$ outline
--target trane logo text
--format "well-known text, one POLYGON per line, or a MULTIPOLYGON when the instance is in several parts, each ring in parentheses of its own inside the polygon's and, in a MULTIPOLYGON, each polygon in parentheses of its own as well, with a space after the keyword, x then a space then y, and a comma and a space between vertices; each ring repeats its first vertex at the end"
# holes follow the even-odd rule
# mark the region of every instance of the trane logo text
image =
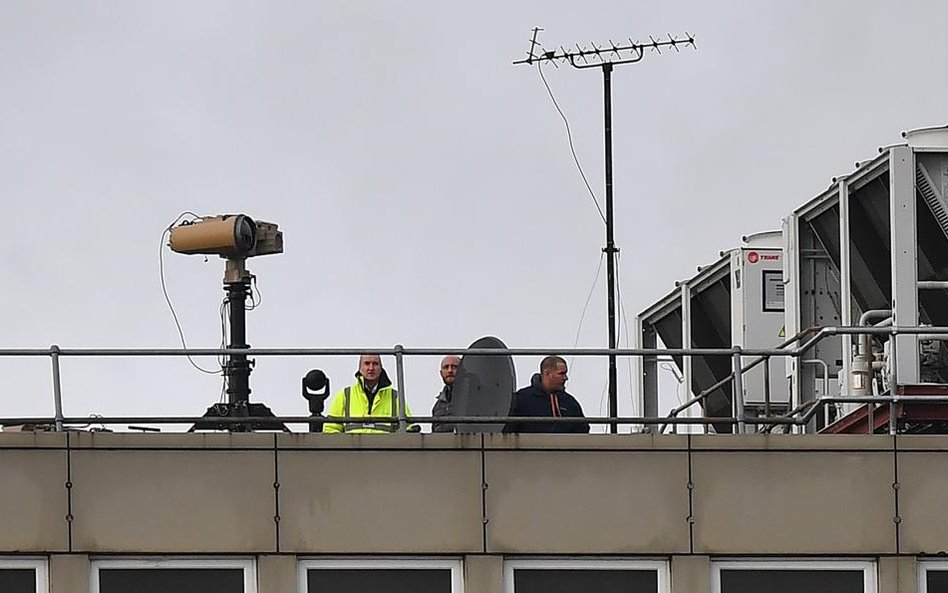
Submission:
POLYGON ((747 254, 747 261, 752 264, 758 263, 760 261, 779 261, 780 257, 780 254, 762 254, 755 251, 752 251, 747 254))

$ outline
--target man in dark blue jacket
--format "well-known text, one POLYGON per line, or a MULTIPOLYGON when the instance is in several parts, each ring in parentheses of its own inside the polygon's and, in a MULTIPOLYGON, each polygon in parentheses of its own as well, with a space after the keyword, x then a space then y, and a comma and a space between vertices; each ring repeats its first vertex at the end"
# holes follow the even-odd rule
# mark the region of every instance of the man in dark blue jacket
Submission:
MULTIPOLYGON (((515 392, 509 416, 532 417, 566 417, 585 418, 579 401, 565 391, 565 384, 568 379, 566 361, 558 356, 548 356, 541 361, 539 374, 533 374, 531 385, 515 392)), ((504 432, 553 433, 589 433, 589 424, 585 422, 544 422, 512 421, 505 427, 504 432)))

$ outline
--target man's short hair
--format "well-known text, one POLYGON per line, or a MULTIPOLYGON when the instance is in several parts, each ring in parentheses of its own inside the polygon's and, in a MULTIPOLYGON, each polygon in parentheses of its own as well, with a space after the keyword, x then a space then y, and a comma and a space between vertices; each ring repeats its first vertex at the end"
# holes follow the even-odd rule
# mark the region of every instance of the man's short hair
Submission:
POLYGON ((558 364, 563 363, 561 364, 566 365, 566 361, 562 357, 554 355, 549 355, 544 358, 541 362, 539 367, 541 374, 547 372, 551 372, 555 370, 558 364))
POLYGON ((382 359, 380 355, 376 353, 372 352, 368 352, 360 355, 359 360, 359 365, 361 366, 362 361, 367 357, 374 357, 378 358, 380 366, 382 365, 382 359))

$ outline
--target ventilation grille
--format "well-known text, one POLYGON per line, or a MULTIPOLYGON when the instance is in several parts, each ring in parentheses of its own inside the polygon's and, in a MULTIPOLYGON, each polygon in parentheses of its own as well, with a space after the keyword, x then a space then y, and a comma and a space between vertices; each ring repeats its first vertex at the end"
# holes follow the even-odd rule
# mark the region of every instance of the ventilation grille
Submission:
POLYGON ((936 188, 928 172, 922 163, 917 163, 916 168, 916 189, 926 202, 944 234, 948 239, 948 206, 946 206, 944 198, 936 188))

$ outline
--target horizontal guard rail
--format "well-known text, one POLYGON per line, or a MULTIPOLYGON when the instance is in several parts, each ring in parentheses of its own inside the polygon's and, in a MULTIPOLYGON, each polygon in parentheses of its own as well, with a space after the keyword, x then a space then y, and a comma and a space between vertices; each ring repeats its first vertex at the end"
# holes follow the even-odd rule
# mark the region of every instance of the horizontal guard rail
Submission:
MULTIPOLYGON (((286 416, 242 417, 238 416, 208 417, 204 416, 156 417, 131 416, 127 417, 66 417, 61 420, 66 424, 76 425, 147 424, 231 424, 276 423, 291 424, 362 423, 391 423, 399 420, 390 416, 376 417, 361 416, 357 417, 286 416)), ((704 424, 711 423, 734 424, 738 420, 725 418, 657 418, 635 417, 586 417, 471 416, 449 417, 411 416, 408 421, 413 424, 500 424, 510 422, 519 422, 559 424, 606 424, 614 422, 622 424, 656 424, 665 422, 680 424, 704 424)), ((0 425, 52 425, 55 418, 0 418, 0 425)), ((795 420, 784 418, 758 418, 746 422, 766 424, 790 424, 795 420)))
MULTIPOLYGON (((48 348, 0 349, 0 357, 50 357, 53 362, 53 380, 56 414, 53 418, 0 418, 0 426, 28 425, 52 425, 58 431, 69 425, 87 426, 113 424, 179 424, 228 425, 280 423, 317 425, 329 423, 366 422, 392 422, 394 418, 296 416, 276 417, 209 416, 151 417, 65 417, 62 412, 59 359, 63 357, 155 357, 240 355, 245 356, 352 356, 371 352, 395 357, 401 373, 403 356, 440 356, 454 354, 494 356, 523 356, 548 355, 553 349, 521 348, 498 349, 408 348, 398 345, 393 348, 253 348, 239 349, 217 348, 141 348, 137 349, 91 348, 64 348, 54 345, 48 348)), ((885 403, 910 402, 947 403, 948 396, 915 396, 821 397, 805 402, 787 415, 774 417, 706 417, 680 418, 676 415, 708 394, 703 393, 664 417, 601 417, 575 418, 476 416, 395 418, 403 430, 406 422, 433 424, 492 424, 512 422, 547 423, 565 423, 659 425, 779 425, 783 424, 804 425, 825 405, 835 403, 885 403)), ((914 335, 948 339, 948 327, 808 327, 780 346, 799 343, 796 348, 743 348, 739 346, 727 348, 627 349, 556 349, 557 354, 571 356, 618 356, 631 357, 662 356, 715 356, 730 357, 738 363, 743 356, 762 357, 745 366, 734 364, 741 374, 770 357, 801 357, 826 337, 841 335, 874 335, 881 336, 914 335)), ((730 377, 718 383, 715 388, 735 379, 736 369, 730 377)))
MULTIPOLYGON (((316 416, 267 416, 261 417, 245 416, 206 417, 202 416, 160 417, 137 416, 119 417, 66 417, 61 420, 66 424, 85 425, 136 424, 180 424, 209 423, 232 424, 281 422, 285 424, 366 423, 390 423, 397 420, 390 416, 328 417, 316 416)), ((510 422, 582 424, 606 424, 610 423, 655 425, 660 424, 736 424, 739 419, 724 417, 585 417, 471 416, 411 416, 410 421, 414 424, 498 424, 510 422)), ((899 396, 823 397, 805 403, 806 415, 798 418, 784 417, 749 417, 743 420, 746 424, 771 425, 805 424, 822 403, 872 403, 881 404, 891 402, 938 403, 948 403, 948 396, 899 396)), ((0 418, 0 425, 52 425, 55 419, 50 417, 34 417, 30 418, 0 418)))
POLYGON ((515 356, 546 355, 553 351, 560 355, 579 356, 650 356, 665 355, 706 356, 732 356, 736 349, 744 356, 768 356, 799 357, 824 338, 836 335, 943 335, 948 340, 948 327, 886 327, 824 327, 815 332, 814 336, 796 348, 787 349, 773 348, 690 348, 664 349, 608 349, 572 348, 568 349, 530 348, 489 349, 477 348, 257 348, 235 349, 220 348, 172 349, 155 348, 131 349, 63 348, 0 349, 0 357, 17 356, 78 356, 131 357, 152 356, 208 356, 231 355, 273 356, 353 356, 370 352, 385 356, 393 356, 399 353, 408 356, 439 356, 455 354, 465 354, 495 356, 515 356))

